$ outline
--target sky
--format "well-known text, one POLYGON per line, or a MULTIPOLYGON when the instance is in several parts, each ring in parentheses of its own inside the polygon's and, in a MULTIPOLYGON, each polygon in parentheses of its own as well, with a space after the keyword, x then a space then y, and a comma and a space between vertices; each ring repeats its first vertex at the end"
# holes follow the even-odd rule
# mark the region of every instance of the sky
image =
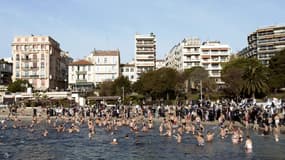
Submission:
POLYGON ((124 63, 131 61, 134 57, 135 43, 134 37, 136 33, 143 34, 148 34, 152 32, 156 35, 157 43, 157 59, 162 59, 172 47, 188 37, 199 37, 201 41, 212 40, 218 40, 222 43, 230 45, 234 53, 244 48, 247 44, 247 36, 258 28, 273 25, 285 25, 285 12, 284 8, 285 4, 285 0, 0 0, 0 58, 12 56, 11 45, 14 36, 23 35, 43 35, 50 36, 60 43, 61 49, 69 52, 71 57, 75 59, 81 59, 90 54, 91 50, 114 50, 119 49, 121 54, 121 62, 124 63))

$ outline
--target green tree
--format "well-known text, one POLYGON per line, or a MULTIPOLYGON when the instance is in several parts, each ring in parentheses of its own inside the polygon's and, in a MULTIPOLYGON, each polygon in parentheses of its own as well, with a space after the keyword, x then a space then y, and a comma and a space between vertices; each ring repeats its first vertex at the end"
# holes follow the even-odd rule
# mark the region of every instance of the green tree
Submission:
POLYGON ((232 96, 240 96, 240 95, 248 97, 255 97, 256 94, 263 94, 267 92, 268 90, 268 84, 267 86, 268 78, 268 69, 263 65, 256 59, 250 58, 237 58, 233 59, 224 65, 222 71, 222 79, 226 84, 226 90, 228 94, 232 94, 232 96))
POLYGON ((106 81, 102 82, 99 86, 99 95, 102 96, 111 96, 115 95, 115 92, 113 88, 113 82, 108 80, 109 81, 106 81))
POLYGON ((32 87, 27 80, 19 79, 17 79, 17 80, 9 84, 7 89, 9 89, 7 90, 14 93, 17 92, 25 92, 27 89, 27 87, 32 87))
POLYGON ((224 64, 221 74, 221 78, 225 83, 225 85, 224 90, 226 95, 229 95, 235 97, 239 97, 241 94, 243 86, 243 81, 242 77, 244 73, 245 69, 245 68, 247 65, 247 60, 244 58, 235 58, 233 59, 232 59, 228 62, 224 64))
POLYGON ((285 50, 283 50, 277 53, 271 58, 269 66, 270 72, 269 78, 270 76, 269 82, 270 88, 276 92, 278 89, 283 88, 285 87, 285 50))
POLYGON ((139 80, 133 85, 134 90, 137 92, 153 99, 161 99, 161 98, 165 99, 169 99, 174 97, 178 73, 176 70, 169 68, 161 68, 161 69, 144 73, 140 76, 139 80))
POLYGON ((121 76, 119 77, 118 78, 114 80, 113 87, 113 88, 115 91, 115 95, 120 96, 122 96, 123 93, 123 91, 126 96, 127 94, 131 93, 131 83, 128 78, 129 77, 121 76))
POLYGON ((268 68, 262 64, 256 59, 248 59, 249 62, 245 69, 242 79, 243 79, 243 86, 242 91, 245 96, 250 96, 255 99, 255 95, 258 94, 262 94, 267 93, 269 87, 268 86, 268 68))

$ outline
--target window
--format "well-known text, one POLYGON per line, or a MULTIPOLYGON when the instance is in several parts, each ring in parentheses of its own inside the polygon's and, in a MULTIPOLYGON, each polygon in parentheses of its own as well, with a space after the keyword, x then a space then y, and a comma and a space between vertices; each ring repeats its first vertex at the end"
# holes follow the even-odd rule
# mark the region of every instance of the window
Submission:
POLYGON ((19 60, 19 54, 16 54, 16 60, 19 60))
POLYGON ((41 68, 44 68, 45 66, 44 62, 41 62, 41 68))
POLYGON ((42 78, 46 77, 45 76, 45 71, 42 70, 40 76, 42 78))
POLYGON ((134 76, 133 75, 129 76, 132 78, 129 79, 134 79, 134 76))
POLYGON ((45 58, 44 54, 41 54, 41 60, 44 60, 45 58))
POLYGON ((18 70, 16 73, 16 77, 19 77, 20 76, 18 70))
POLYGON ((34 62, 33 64, 33 68, 37 68, 37 62, 34 62))
POLYGON ((29 76, 29 72, 27 70, 25 73, 25 77, 28 77, 29 76))
POLYGON ((88 71, 91 71, 91 66, 88 66, 88 71))
POLYGON ((134 72, 134 69, 132 68, 129 70, 132 72, 134 72))
POLYGON ((129 68, 126 68, 126 72, 129 72, 129 68))
POLYGON ((107 58, 105 56, 104 61, 104 63, 107 63, 107 58))
POLYGON ((19 63, 16 63, 16 69, 19 69, 20 66, 19 63))
POLYGON ((121 68, 121 72, 124 72, 124 70, 125 69, 121 68))

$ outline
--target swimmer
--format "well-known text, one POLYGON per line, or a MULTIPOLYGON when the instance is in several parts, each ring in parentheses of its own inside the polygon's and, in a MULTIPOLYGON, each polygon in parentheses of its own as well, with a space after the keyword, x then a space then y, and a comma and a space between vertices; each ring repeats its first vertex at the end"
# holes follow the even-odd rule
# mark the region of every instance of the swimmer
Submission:
POLYGON ((215 133, 213 133, 209 131, 208 130, 206 137, 206 141, 208 142, 212 142, 214 137, 215 133))
POLYGON ((226 135, 226 132, 224 128, 221 128, 220 133, 220 137, 223 139, 225 139, 226 135))
POLYGON ((196 137, 198 144, 198 146, 204 146, 205 142, 204 140, 204 136, 202 134, 198 134, 196 137))
POLYGON ((280 142, 279 141, 280 127, 276 126, 278 127, 274 127, 273 130, 273 134, 276 142, 280 142))
POLYGON ((125 137, 125 139, 129 139, 129 134, 126 134, 125 137))
POLYGON ((116 145, 118 144, 117 139, 115 137, 112 142, 111 143, 111 144, 116 145))
POLYGON ((181 143, 182 139, 182 137, 179 132, 177 135, 177 143, 181 143))
POLYGON ((147 126, 144 124, 143 125, 142 132, 147 132, 148 130, 147 126))
POLYGON ((42 135, 45 137, 47 137, 48 136, 48 132, 46 128, 42 135))
POLYGON ((159 128, 160 135, 162 135, 163 131, 163 124, 162 122, 159 128))
POLYGON ((252 141, 249 136, 246 137, 245 146, 246 152, 250 153, 251 151, 252 153, 253 145, 252 141))

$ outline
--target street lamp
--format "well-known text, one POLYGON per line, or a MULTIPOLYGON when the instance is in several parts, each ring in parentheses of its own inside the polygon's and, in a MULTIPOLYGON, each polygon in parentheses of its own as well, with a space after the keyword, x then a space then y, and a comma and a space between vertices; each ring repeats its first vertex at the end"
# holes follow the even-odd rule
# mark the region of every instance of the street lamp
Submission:
POLYGON ((122 92, 122 98, 124 104, 124 97, 125 97, 124 93, 125 95, 124 91, 124 87, 123 85, 122 90, 123 94, 122 92))
POLYGON ((203 97, 202 94, 203 94, 202 89, 202 80, 200 80, 200 94, 201 106, 202 106, 203 97))

